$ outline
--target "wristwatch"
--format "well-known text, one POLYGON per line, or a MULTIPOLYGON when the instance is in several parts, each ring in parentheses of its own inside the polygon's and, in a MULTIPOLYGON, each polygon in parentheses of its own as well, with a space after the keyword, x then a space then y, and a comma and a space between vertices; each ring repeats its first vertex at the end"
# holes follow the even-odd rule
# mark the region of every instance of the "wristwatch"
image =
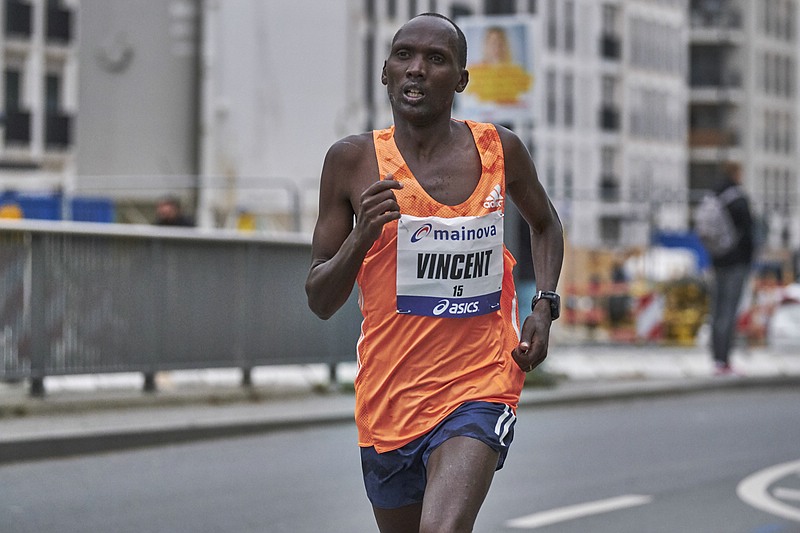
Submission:
POLYGON ((532 312, 538 301, 544 299, 549 300, 550 308, 551 320, 556 320, 560 315, 560 296, 556 292, 550 291, 538 291, 535 295, 531 303, 531 310, 532 312))

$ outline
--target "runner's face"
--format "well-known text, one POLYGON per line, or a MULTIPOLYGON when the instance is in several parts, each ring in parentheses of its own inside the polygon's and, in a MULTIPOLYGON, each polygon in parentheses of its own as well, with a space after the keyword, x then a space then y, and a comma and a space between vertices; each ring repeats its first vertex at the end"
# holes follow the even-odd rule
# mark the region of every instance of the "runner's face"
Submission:
POLYGON ((459 66, 457 55, 457 34, 452 25, 445 20, 423 15, 410 21, 398 31, 392 46, 390 55, 384 65, 381 81, 387 86, 388 95, 394 111, 419 117, 439 114, 445 112, 449 115, 455 92, 462 92, 467 82, 467 72, 459 66))

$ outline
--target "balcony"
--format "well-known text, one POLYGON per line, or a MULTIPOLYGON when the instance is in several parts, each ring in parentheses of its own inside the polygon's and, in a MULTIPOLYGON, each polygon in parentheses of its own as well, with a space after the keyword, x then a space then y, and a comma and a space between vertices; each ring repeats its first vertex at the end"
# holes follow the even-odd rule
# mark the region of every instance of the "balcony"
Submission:
POLYGON ((620 243, 622 235, 623 220, 621 217, 613 216, 602 216, 599 220, 599 230, 601 242, 606 246, 612 248, 618 246, 620 243))
POLYGON ((600 190, 600 197, 603 202, 616 202, 620 200, 620 186, 618 181, 615 176, 609 175, 601 175, 600 190))
POLYGON ((72 37, 72 13, 68 10, 60 8, 47 8, 46 35, 48 43, 69 44, 72 37))
POLYGON ((30 144, 31 138, 31 116, 30 112, 18 111, 10 111, 6 113, 5 124, 5 142, 8 144, 30 144))
POLYGON ((621 56, 621 42, 618 36, 609 34, 605 34, 601 37, 600 48, 601 57, 611 60, 618 60, 621 56))
POLYGON ((733 45, 744 42, 746 38, 741 12, 732 8, 725 8, 717 10, 699 10, 693 9, 690 15, 690 42, 694 43, 723 44, 733 45))
POLYGON ((704 66, 693 66, 690 75, 690 86, 693 88, 705 88, 709 87, 720 88, 741 88, 743 84, 741 71, 730 69, 715 68, 704 66))
POLYGON ((738 136, 733 132, 728 130, 715 128, 693 128, 689 134, 689 144, 691 148, 717 148, 738 146, 738 136))
POLYGON ((618 131, 620 128, 620 112, 615 106, 605 105, 601 108, 600 115, 600 128, 605 131, 618 131))
POLYGON ((72 117, 61 113, 48 113, 45 120, 45 144, 47 148, 65 148, 71 145, 71 127, 72 117))
POLYGON ((5 28, 6 36, 12 38, 30 38, 32 33, 32 5, 23 2, 14 0, 5 1, 6 14, 5 21, 5 28))
POLYGON ((705 9, 693 7, 690 14, 690 23, 692 28, 732 29, 742 29, 743 23, 741 12, 732 7, 726 7, 718 9, 705 9))

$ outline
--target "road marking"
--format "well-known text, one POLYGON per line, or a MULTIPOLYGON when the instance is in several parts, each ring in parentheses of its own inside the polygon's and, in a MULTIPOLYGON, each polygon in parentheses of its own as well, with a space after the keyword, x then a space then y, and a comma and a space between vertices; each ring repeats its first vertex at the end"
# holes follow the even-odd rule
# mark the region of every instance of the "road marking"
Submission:
POLYGON ((596 514, 600 514, 650 503, 653 497, 644 495, 624 495, 624 496, 569 506, 533 514, 506 521, 505 527, 523 529, 532 529, 556 523, 575 519, 596 514))
POLYGON ((791 489, 783 487, 777 487, 773 492, 773 497, 783 500, 791 500, 800 502, 800 490, 791 489))
POLYGON ((798 499, 798 491, 791 489, 778 487, 770 494, 770 486, 782 478, 793 475, 800 475, 800 460, 773 466, 752 474, 740 482, 737 488, 737 494, 742 501, 761 510, 793 521, 800 522, 800 509, 786 503, 781 499, 790 500, 798 499))

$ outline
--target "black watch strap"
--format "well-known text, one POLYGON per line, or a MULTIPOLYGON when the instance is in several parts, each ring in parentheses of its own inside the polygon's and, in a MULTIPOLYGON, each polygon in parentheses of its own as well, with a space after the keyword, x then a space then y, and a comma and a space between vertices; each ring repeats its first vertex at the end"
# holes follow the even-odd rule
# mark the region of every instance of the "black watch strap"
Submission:
POLYGON ((531 303, 531 312, 540 300, 548 300, 551 316, 551 320, 556 320, 560 315, 560 297, 556 292, 550 291, 537 291, 531 303))

